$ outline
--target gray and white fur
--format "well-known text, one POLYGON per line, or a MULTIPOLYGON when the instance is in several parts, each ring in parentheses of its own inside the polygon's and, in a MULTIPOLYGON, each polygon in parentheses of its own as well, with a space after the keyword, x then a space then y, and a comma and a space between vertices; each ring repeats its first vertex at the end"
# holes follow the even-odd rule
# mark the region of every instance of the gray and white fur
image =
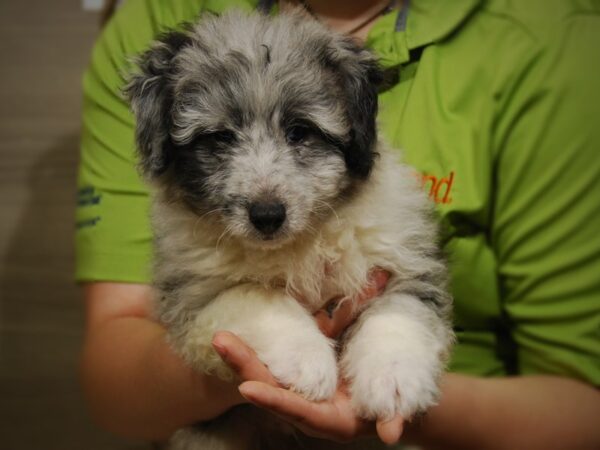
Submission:
MULTIPOLYGON (((411 169, 396 162, 397 155, 376 137, 377 85, 382 77, 374 55, 298 12, 271 17, 234 11, 220 16, 208 15, 186 29, 165 34, 139 58, 139 68, 125 88, 137 121, 136 136, 142 172, 153 188, 152 222, 156 239, 154 282, 156 289, 156 318, 166 326, 172 346, 196 369, 229 380, 235 376, 210 346, 216 330, 230 330, 248 343, 281 383, 314 401, 332 397, 340 375, 347 380, 356 414, 369 419, 413 416, 436 403, 438 385, 453 338, 449 322, 451 298, 446 289, 446 267, 441 259, 431 208, 411 169), (369 271, 378 266, 392 273, 384 293, 374 300, 345 334, 337 352, 333 342, 320 333, 311 315, 335 295, 351 301, 367 284, 369 271)), ((170 449, 217 450, 266 448, 265 439, 286 439, 256 408, 245 405, 214 421, 177 432, 171 441, 170 449)), ((281 441, 272 448, 294 448, 281 441)))

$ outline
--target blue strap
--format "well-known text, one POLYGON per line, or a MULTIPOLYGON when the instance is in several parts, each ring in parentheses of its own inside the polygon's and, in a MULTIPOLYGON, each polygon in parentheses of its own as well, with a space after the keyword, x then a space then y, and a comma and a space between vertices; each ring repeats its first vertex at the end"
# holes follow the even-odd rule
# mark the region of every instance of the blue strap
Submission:
POLYGON ((398 14, 395 26, 395 32, 406 31, 407 22, 407 18, 410 6, 410 0, 404 0, 404 1, 398 14))
POLYGON ((269 14, 273 6, 275 0, 259 0, 259 2, 257 6, 257 10, 262 13, 265 14, 269 14))

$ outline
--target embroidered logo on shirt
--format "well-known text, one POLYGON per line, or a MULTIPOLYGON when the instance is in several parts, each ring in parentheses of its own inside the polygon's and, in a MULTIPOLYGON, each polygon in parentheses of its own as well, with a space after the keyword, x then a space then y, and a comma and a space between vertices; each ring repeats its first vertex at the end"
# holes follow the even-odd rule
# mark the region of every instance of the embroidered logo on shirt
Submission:
POLYGON ((82 207, 98 205, 101 201, 101 195, 96 193, 95 187, 87 186, 86 187, 80 188, 77 193, 77 206, 82 207))
POLYGON ((451 171, 448 176, 440 178, 434 175, 425 173, 418 173, 417 175, 420 180, 422 187, 429 190, 429 197, 437 204, 448 204, 452 203, 451 191, 454 180, 454 171, 451 171))
POLYGON ((89 219, 82 220, 76 222, 76 229, 78 229, 95 226, 101 219, 98 215, 89 219))
POLYGON ((91 211, 87 213, 83 210, 91 209, 93 212, 97 208, 92 208, 99 205, 102 200, 102 195, 97 192, 94 187, 90 186, 81 187, 77 192, 77 207, 82 210, 80 215, 87 216, 76 221, 76 229, 80 229, 84 228, 93 227, 101 220, 101 216, 95 215, 89 217, 90 214, 94 214, 91 211))

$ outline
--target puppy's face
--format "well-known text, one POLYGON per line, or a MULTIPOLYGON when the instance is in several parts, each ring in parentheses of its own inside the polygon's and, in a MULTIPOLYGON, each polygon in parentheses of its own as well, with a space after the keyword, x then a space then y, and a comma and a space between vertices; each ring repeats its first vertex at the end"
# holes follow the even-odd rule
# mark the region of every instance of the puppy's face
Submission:
POLYGON ((141 58, 141 74, 134 76, 127 89, 137 120, 137 139, 143 172, 201 217, 219 223, 227 234, 255 246, 278 246, 304 233, 315 231, 321 222, 329 217, 354 187, 368 177, 374 159, 376 99, 374 84, 378 71, 372 56, 345 39, 298 15, 282 16, 275 19, 231 13, 221 17, 207 17, 188 32, 167 34, 141 58))

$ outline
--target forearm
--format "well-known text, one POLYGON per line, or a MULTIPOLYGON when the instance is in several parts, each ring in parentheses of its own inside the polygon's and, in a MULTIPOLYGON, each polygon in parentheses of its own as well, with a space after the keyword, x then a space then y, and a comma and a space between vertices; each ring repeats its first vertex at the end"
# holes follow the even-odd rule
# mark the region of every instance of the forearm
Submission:
POLYGON ((195 422, 214 418, 241 400, 236 388, 215 378, 193 372, 173 351, 165 340, 165 329, 147 318, 119 317, 105 322, 88 333, 83 352, 82 371, 84 386, 90 407, 96 420, 106 429, 123 436, 147 439, 165 439, 182 426, 195 422))
POLYGON ((429 449, 441 448, 448 449, 545 449, 591 449, 600 447, 600 431, 597 425, 597 419, 600 415, 600 394, 595 388, 573 380, 549 376, 538 376, 485 379, 449 373, 444 380, 441 403, 429 411, 426 417, 406 429, 405 440, 422 445, 429 449))

